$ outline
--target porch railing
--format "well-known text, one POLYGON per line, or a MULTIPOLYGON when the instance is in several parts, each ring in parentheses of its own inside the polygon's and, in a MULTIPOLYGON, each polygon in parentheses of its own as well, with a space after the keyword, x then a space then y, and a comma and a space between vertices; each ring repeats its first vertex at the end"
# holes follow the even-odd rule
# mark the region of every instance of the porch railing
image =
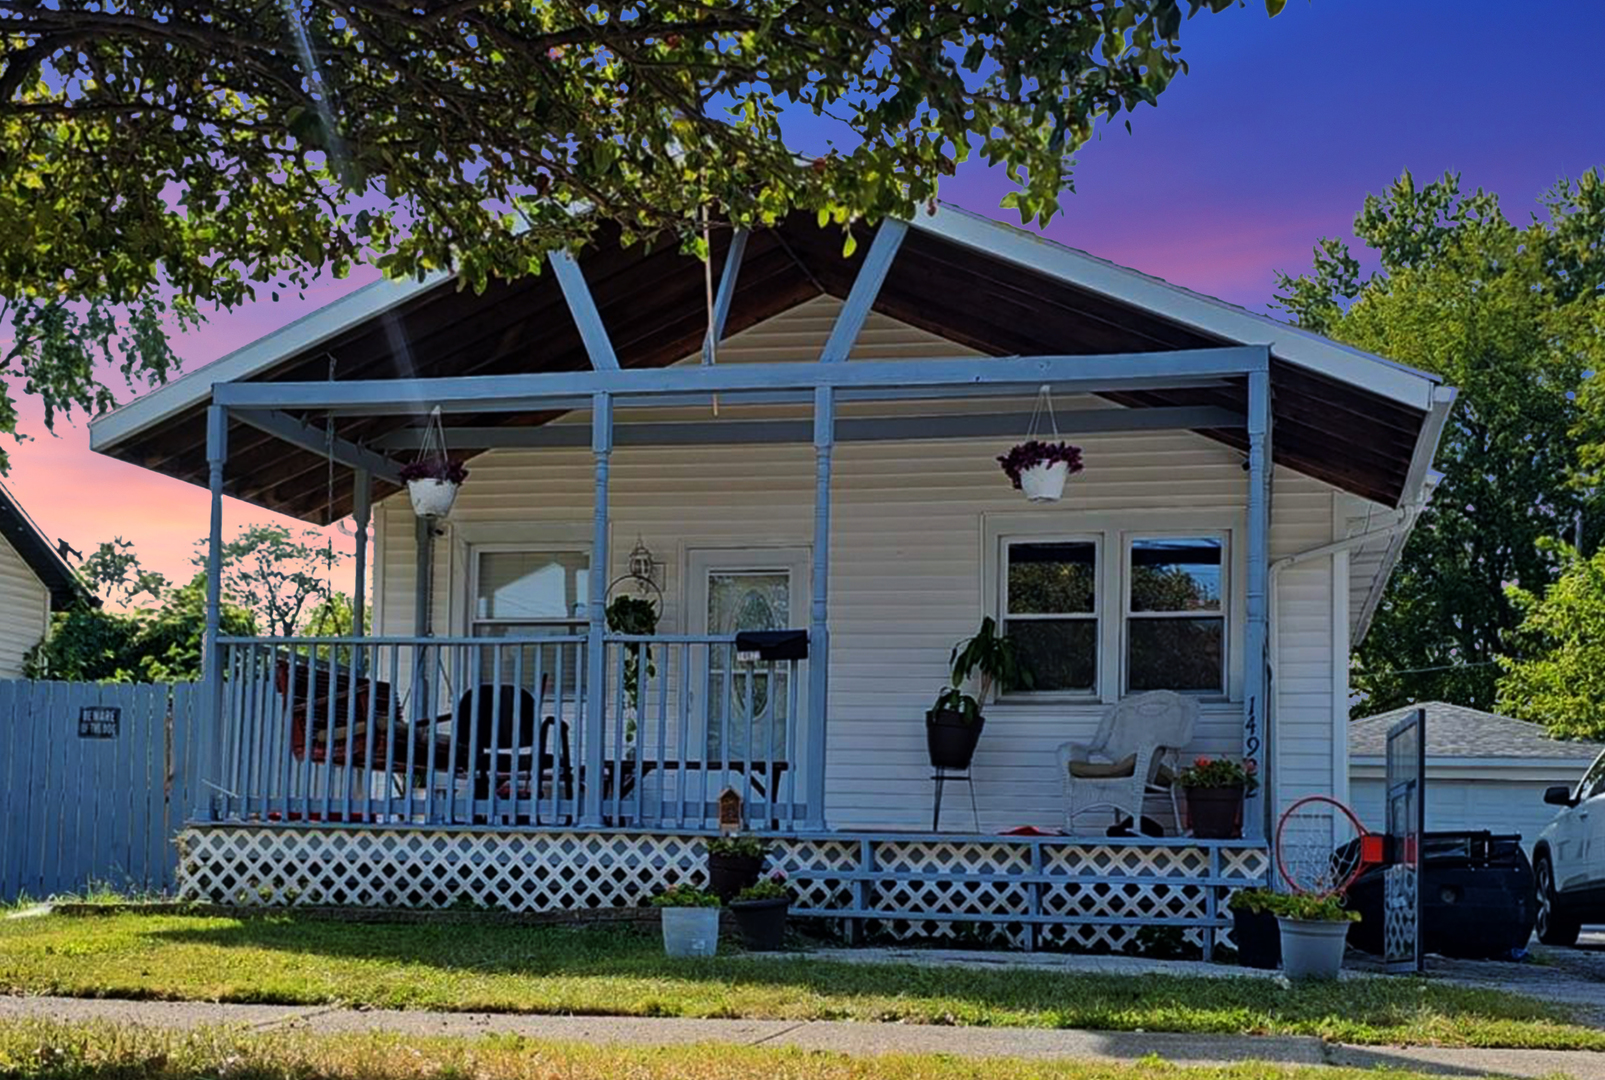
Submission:
POLYGON ((447 638, 367 637, 219 640, 222 714, 209 807, 212 820, 517 827, 572 825, 714 827, 721 791, 740 794, 746 826, 784 830, 801 818, 797 767, 804 662, 753 660, 738 654, 733 636, 608 637, 603 687, 587 687, 587 636, 576 635, 517 638, 447 638))

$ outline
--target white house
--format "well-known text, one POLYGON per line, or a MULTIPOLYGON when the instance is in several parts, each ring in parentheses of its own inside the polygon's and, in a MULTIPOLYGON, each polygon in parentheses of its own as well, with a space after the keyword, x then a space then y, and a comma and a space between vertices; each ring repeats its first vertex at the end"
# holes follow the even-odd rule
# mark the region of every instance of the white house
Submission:
POLYGON ((23 676, 25 657, 49 632, 51 612, 92 600, 83 584, 7 489, 0 484, 0 679, 14 679, 23 676))
POLYGON ((96 450, 213 488, 266 507, 321 523, 354 513, 363 561, 372 501, 375 636, 309 665, 316 643, 222 640, 217 647, 218 798, 197 809, 190 867, 199 892, 225 890, 243 865, 304 895, 440 903, 456 885, 397 891, 393 859, 488 860, 472 888, 519 907, 630 902, 693 862, 726 786, 745 796, 745 823, 776 836, 778 860, 803 881, 804 909, 896 922, 937 914, 1046 932, 1074 920, 1117 945, 1134 922, 1173 922, 1207 934, 1222 923, 1215 888, 1268 873, 1265 839, 1280 807, 1308 792, 1346 792, 1347 663, 1429 487, 1430 463, 1454 394, 1432 377, 980 217, 946 207, 910 222, 857 227, 858 253, 842 257, 842 234, 797 217, 765 231, 714 236, 716 291, 708 304, 702 263, 671 250, 596 248, 546 274, 473 295, 444 277, 371 286, 99 419, 91 430, 96 450), (1183 751, 1253 759, 1267 789, 1246 808, 1243 840, 1208 842, 1178 835, 1140 840, 997 836, 1014 826, 1063 827, 1065 800, 1055 747, 1091 735, 1114 702, 1156 688, 1196 699, 1200 716, 1183 751), (1023 642, 1037 685, 989 705, 972 772, 975 820, 961 789, 935 835, 923 716, 948 678, 949 650, 990 615, 1023 642), (1079 444, 1086 464, 1056 503, 1027 504, 996 460, 1028 434, 1027 430, 1079 444), (449 516, 426 525, 398 490, 399 467, 438 437, 471 471, 449 516), (287 866, 355 838, 392 869, 363 871, 361 890, 303 879, 287 866), (1112 911, 1107 881, 1131 873, 1158 874, 1176 908, 1112 911), (737 630, 805 629, 807 659, 753 660, 737 630), (621 594, 645 598, 660 616, 645 636, 610 630, 603 609, 621 594), (585 885, 580 894, 508 884, 554 858, 585 885), (1145 573, 1188 583, 1173 607, 1132 594, 1145 573), (979 871, 1023 877, 978 899, 951 880, 979 871), (1042 567, 1077 587, 1023 598, 1016 583, 1042 567), (460 732, 479 768, 418 734, 460 732), (598 869, 602 849, 640 872, 598 869))
POLYGON ((1605 745, 1552 738, 1537 724, 1441 702, 1405 707, 1352 722, 1349 727, 1351 805, 1370 828, 1379 829, 1384 813, 1387 730, 1418 708, 1426 710, 1426 827, 1433 831, 1489 830, 1495 833, 1520 833, 1528 852, 1541 829, 1555 816, 1556 808, 1542 802, 1546 787, 1576 784, 1605 745))

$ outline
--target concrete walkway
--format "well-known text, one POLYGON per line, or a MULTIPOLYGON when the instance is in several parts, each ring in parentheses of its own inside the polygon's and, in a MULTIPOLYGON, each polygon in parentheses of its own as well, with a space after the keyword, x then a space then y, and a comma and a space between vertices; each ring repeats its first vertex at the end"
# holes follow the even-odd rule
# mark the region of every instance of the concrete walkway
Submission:
POLYGON ((1605 1080, 1605 1053, 1583 1052, 1360 1047, 1327 1044, 1310 1037, 1261 1037, 958 1027, 813 1021, 771 1021, 541 1016, 344 1009, 339 1008, 0 996, 0 1021, 30 1018, 72 1022, 94 1020, 182 1029, 226 1025, 262 1032, 303 1031, 319 1034, 381 1032, 423 1036, 472 1037, 493 1034, 515 1034, 542 1040, 628 1046, 668 1046, 715 1042, 832 1051, 859 1055, 930 1053, 979 1058, 1072 1059, 1100 1062, 1128 1062, 1153 1055, 1175 1064, 1216 1065, 1253 1060, 1299 1065, 1341 1065, 1368 1069, 1386 1067, 1457 1076, 1572 1077, 1576 1080, 1605 1080))

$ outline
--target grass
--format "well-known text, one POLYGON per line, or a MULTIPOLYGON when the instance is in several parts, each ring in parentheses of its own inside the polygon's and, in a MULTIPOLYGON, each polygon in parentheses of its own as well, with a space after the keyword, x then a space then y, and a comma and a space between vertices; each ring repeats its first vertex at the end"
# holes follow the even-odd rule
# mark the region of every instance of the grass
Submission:
POLYGON ((1359 1070, 1244 1063, 1218 1068, 1179 1068, 1146 1059, 1137 1063, 1030 1062, 1008 1059, 964 1060, 935 1055, 848 1056, 843 1054, 711 1044, 670 1048, 597 1047, 535 1041, 508 1036, 461 1040, 383 1035, 325 1036, 291 1033, 252 1036, 237 1031, 205 1030, 186 1033, 96 1024, 0 1023, 0 1076, 44 1080, 450 1080, 742 1080, 760 1076, 774 1080, 1288 1080, 1414 1080, 1420 1074, 1383 1070, 1359 1070))
POLYGON ((703 961, 664 958, 656 936, 633 930, 446 924, 341 923, 275 915, 245 919, 193 916, 118 914, 0 921, 0 992, 78 996, 564 1014, 851 1020, 994 1026, 1262 1034, 1303 1034, 1352 1043, 1605 1050, 1605 1032, 1579 1025, 1564 1007, 1518 996, 1412 979, 1374 979, 1286 989, 1267 979, 1072 974, 1029 969, 985 970, 730 956, 703 961))

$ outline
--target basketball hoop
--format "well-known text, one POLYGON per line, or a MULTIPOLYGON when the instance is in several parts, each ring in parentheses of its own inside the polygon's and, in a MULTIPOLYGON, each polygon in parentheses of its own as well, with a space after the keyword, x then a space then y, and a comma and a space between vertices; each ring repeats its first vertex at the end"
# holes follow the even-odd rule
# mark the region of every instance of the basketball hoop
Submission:
POLYGON ((1313 896, 1342 895, 1366 869, 1385 862, 1384 838, 1368 831, 1351 809, 1330 796, 1314 795, 1295 801, 1281 816, 1275 833, 1274 852, 1278 874, 1293 892, 1313 896))

